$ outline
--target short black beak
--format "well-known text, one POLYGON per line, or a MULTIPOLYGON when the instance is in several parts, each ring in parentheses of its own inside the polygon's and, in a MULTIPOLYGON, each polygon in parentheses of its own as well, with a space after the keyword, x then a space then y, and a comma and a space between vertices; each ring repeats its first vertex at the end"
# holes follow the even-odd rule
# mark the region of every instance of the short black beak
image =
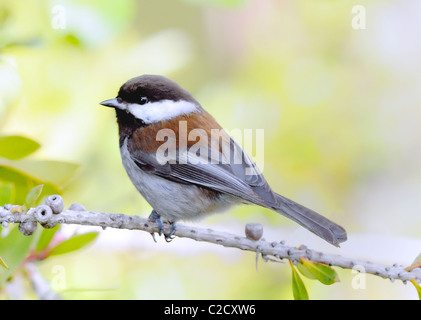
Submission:
POLYGON ((113 107, 114 108, 119 107, 120 103, 117 100, 117 98, 112 98, 114 99, 110 99, 100 102, 100 106, 101 105, 109 107, 113 107))

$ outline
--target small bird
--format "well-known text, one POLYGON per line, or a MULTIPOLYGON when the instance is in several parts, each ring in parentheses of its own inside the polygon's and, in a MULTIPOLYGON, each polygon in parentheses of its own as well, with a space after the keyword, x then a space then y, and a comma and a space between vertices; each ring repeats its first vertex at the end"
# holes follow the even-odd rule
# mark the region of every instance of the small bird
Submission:
POLYGON ((243 204, 253 204, 271 209, 291 219, 335 246, 347 239, 346 231, 342 227, 317 213, 274 192, 250 157, 236 141, 228 135, 210 114, 203 109, 190 93, 173 81, 160 75, 143 75, 131 79, 122 85, 116 98, 103 101, 100 105, 115 108, 119 132, 119 143, 123 166, 135 187, 153 208, 149 219, 158 222, 160 235, 163 231, 162 216, 171 224, 171 230, 165 237, 167 241, 171 240, 176 230, 176 220, 194 220, 215 212, 223 211, 234 205, 243 204))

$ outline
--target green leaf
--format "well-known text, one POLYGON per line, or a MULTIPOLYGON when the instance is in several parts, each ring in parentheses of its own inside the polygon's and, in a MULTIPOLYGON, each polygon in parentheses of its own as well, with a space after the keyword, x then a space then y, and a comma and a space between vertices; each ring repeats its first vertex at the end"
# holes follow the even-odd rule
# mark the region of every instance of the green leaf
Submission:
POLYGON ((56 161, 40 160, 42 161, 34 160, 33 161, 27 160, 21 160, 13 163, 13 167, 18 170, 25 173, 39 181, 52 183, 53 185, 60 186, 64 186, 68 181, 72 177, 79 166, 75 164, 66 162, 56 161))
POLYGON ((4 271, 0 271, 0 288, 4 285, 5 281, 12 275, 15 270, 25 259, 29 254, 30 246, 34 237, 29 237, 22 235, 18 229, 16 224, 10 231, 6 237, 2 238, 0 236, 0 256, 6 261, 9 268, 4 271))
POLYGON ((8 203, 24 203, 26 196, 31 189, 37 185, 44 184, 43 192, 46 194, 59 194, 63 191, 59 187, 53 184, 41 181, 29 175, 22 172, 11 166, 7 165, 2 165, 2 161, 0 159, 0 182, 3 182, 5 184, 12 184, 14 187, 14 201, 8 203))
POLYGON ((298 270, 299 270, 301 274, 310 279, 317 279, 315 275, 302 263, 300 262, 298 262, 296 266, 298 270))
POLYGON ((68 44, 79 47, 80 46, 82 46, 82 44, 81 42, 76 35, 69 33, 70 34, 66 34, 64 37, 65 42, 68 44))
POLYGON ((43 187, 43 185, 41 184, 31 189, 27 195, 25 201, 25 205, 27 209, 31 208, 35 203, 39 197, 42 191, 43 187))
POLYGON ((5 204, 10 204, 14 203, 15 197, 15 192, 14 185, 11 183, 1 183, 0 181, 0 206, 4 205, 5 204))
POLYGON ((50 243, 55 234, 58 230, 60 226, 61 225, 56 225, 56 226, 50 229, 44 228, 43 229, 41 234, 38 240, 35 251, 37 253, 39 253, 46 249, 47 247, 50 243))
POLYGON ((304 284, 302 280, 291 261, 289 261, 292 271, 292 287, 293 295, 295 300, 309 300, 309 297, 306 289, 304 284))
POLYGON ((417 291, 419 298, 420 301, 421 299, 421 288, 419 284, 414 280, 416 279, 411 279, 413 280, 410 280, 412 284, 413 284, 417 291))
POLYGON ((9 269, 9 268, 5 262, 1 257, 0 255, 0 265, 7 269, 9 269))
POLYGON ((300 271, 305 269, 304 275, 311 274, 314 278, 318 280, 322 283, 326 285, 330 285, 336 282, 339 282, 339 278, 335 270, 325 264, 317 263, 310 261, 304 258, 300 258, 301 262, 302 265, 300 271))
POLYGON ((79 234, 81 235, 76 235, 58 244, 58 245, 51 249, 51 250, 48 254, 48 256, 50 256, 62 254, 74 251, 79 249, 87 245, 91 242, 98 236, 98 232, 89 232, 91 233, 79 234))
POLYGON ((25 137, 19 136, 5 136, 0 138, 0 156, 8 159, 13 160, 20 159, 25 157, 36 151, 40 146, 38 143, 31 139, 25 137))

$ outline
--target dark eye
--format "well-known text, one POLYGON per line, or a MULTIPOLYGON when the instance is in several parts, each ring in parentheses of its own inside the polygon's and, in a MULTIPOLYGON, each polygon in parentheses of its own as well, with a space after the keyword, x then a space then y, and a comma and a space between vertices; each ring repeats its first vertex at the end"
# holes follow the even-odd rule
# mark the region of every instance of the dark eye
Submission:
POLYGON ((148 102, 148 98, 146 96, 142 96, 140 99, 139 104, 142 105, 147 103, 148 102))

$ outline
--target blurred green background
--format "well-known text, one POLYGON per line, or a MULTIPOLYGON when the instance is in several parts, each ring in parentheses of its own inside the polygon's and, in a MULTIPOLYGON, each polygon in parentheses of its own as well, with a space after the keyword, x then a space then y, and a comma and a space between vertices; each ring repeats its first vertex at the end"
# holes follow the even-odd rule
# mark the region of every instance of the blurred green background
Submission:
MULTIPOLYGON (((183 86, 227 129, 264 129, 264 174, 274 190, 325 215, 347 228, 349 239, 340 249, 332 248, 285 218, 259 207, 238 207, 222 215, 216 215, 193 224, 242 234, 245 222, 261 222, 264 226, 267 241, 286 239, 289 245, 305 244, 311 248, 389 264, 396 262, 409 265, 420 251, 421 209, 421 105, 421 3, 416 0, 365 1, 366 29, 354 29, 352 9, 359 1, 307 0, 186 0, 55 1, 37 0, 15 1, 0 0, 0 130, 2 135, 24 135, 42 144, 31 159, 49 159, 79 164, 79 170, 62 189, 66 205, 77 202, 94 211, 149 215, 151 208, 131 184, 121 164, 114 111, 99 106, 100 101, 115 97, 120 86, 129 78, 147 73, 166 75, 183 86)), ((155 244, 149 235, 138 231, 100 230, 95 244, 79 252, 50 258, 38 264, 41 272, 66 299, 291 299, 291 271, 288 265, 260 262, 256 272, 254 254, 178 239, 167 245, 162 238, 155 244), (54 286, 57 266, 64 270, 65 285, 54 286)), ((352 289, 353 272, 338 270, 342 282, 329 287, 305 280, 311 299, 362 299, 417 298, 414 288, 368 276, 365 289, 352 289)), ((63 232, 84 231, 92 228, 66 227, 63 232)))

